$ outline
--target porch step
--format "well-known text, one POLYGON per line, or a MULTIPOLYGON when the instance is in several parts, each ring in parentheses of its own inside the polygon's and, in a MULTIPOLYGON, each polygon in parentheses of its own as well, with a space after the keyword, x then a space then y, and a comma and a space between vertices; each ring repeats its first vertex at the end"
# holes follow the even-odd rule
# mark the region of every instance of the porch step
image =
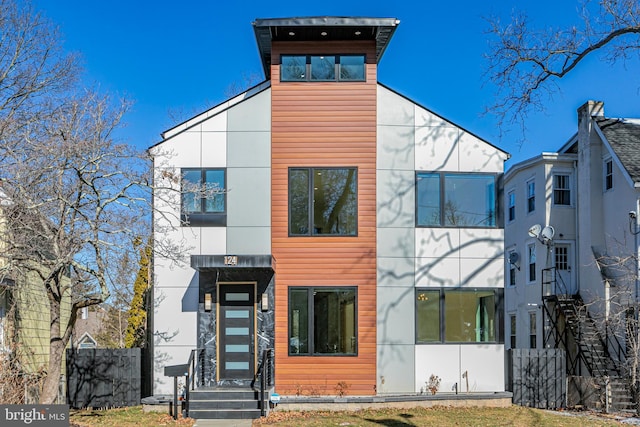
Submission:
POLYGON ((260 417, 261 411, 259 392, 252 389, 242 388, 200 388, 190 392, 189 399, 189 417, 196 419, 255 419, 260 417))

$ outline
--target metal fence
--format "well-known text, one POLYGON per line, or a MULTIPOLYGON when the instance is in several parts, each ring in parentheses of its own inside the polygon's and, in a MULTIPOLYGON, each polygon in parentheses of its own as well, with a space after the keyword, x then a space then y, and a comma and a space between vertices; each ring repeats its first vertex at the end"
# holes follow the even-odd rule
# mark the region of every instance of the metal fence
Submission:
POLYGON ((567 393, 566 356, 563 349, 512 349, 507 351, 507 363, 508 369, 507 378, 508 386, 513 394, 513 403, 519 405, 538 408, 551 409, 566 407, 567 393))
POLYGON ((67 350, 67 398, 69 405, 73 408, 103 408, 133 406, 140 405, 141 401, 142 375, 142 353, 140 348, 132 349, 73 349, 67 350))

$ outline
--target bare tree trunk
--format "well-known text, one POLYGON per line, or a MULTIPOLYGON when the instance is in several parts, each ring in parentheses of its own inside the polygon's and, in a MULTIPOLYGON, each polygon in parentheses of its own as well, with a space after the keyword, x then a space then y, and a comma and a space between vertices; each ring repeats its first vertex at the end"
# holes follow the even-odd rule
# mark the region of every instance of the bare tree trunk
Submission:
POLYGON ((47 374, 44 381, 42 393, 39 402, 42 404, 52 404, 57 401, 61 371, 62 360, 65 344, 62 339, 60 333, 61 321, 60 317, 61 311, 60 302, 55 298, 50 295, 50 337, 49 360, 47 374))

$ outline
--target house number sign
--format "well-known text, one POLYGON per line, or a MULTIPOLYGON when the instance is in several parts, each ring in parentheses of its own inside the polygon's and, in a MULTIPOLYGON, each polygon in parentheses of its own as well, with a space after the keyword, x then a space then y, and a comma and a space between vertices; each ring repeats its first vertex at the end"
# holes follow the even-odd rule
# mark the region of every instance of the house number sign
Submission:
POLYGON ((224 256, 224 265, 232 266, 236 266, 238 262, 238 257, 236 256, 232 256, 226 255, 228 256, 224 256))

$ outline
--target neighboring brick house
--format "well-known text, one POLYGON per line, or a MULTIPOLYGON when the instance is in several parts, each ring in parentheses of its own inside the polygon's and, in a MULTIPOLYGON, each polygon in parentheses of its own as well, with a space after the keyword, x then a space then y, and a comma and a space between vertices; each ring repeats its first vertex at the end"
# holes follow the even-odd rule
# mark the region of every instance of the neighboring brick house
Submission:
POLYGON ((420 393, 431 374, 440 376, 442 391, 467 382, 470 391, 504 391, 503 264, 502 172, 509 154, 377 81, 377 67, 399 23, 395 18, 313 17, 257 20, 253 24, 266 81, 162 133, 162 141, 151 148, 157 185, 183 189, 182 200, 169 201, 170 191, 158 190, 154 196, 157 212, 154 219, 156 243, 168 237, 190 250, 190 265, 177 265, 157 248, 154 257, 154 292, 156 304, 150 326, 156 335, 154 393, 171 393, 172 381, 163 375, 162 366, 186 363, 192 350, 198 349, 201 385, 213 387, 250 385, 264 349, 274 348, 275 388, 280 394, 335 394, 337 385, 344 382, 350 395, 420 393))

